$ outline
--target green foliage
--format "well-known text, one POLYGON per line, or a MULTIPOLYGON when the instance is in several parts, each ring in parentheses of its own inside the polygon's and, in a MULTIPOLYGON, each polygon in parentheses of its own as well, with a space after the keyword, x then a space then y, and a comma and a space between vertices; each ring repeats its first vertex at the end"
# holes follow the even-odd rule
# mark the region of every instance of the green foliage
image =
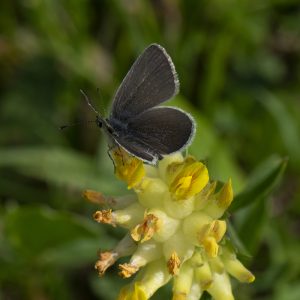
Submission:
POLYGON ((77 153, 66 149, 39 147, 34 147, 30 148, 7 148, 0 150, 0 167, 9 167, 24 175, 45 181, 50 184, 68 187, 79 190, 90 188, 103 191, 105 193, 110 194, 115 193, 116 185, 113 181, 113 174, 107 170, 106 175, 91 158, 83 154, 77 153))
POLYGON ((235 197, 233 202, 229 210, 230 212, 234 212, 239 209, 252 204, 256 201, 258 201, 269 196, 282 176, 287 164, 287 159, 283 159, 276 157, 271 157, 258 167, 249 177, 247 185, 242 192, 235 197))
POLYGON ((78 216, 52 210, 45 207, 33 207, 27 206, 23 208, 15 208, 9 209, 4 218, 4 230, 6 237, 14 252, 24 259, 33 261, 35 263, 41 263, 48 262, 55 263, 59 262, 64 263, 71 262, 74 267, 83 261, 89 251, 85 251, 81 252, 81 250, 87 250, 93 241, 92 246, 95 246, 95 239, 103 237, 105 242, 111 240, 102 233, 102 235, 97 225, 89 221, 78 216), (67 252, 73 253, 68 259, 66 256, 67 252), (59 255, 65 255, 64 259, 60 259, 59 255))
MULTIPOLYGON (((198 126, 196 138, 188 151, 208 165, 211 178, 224 182, 232 178, 235 196, 229 211, 229 234, 228 238, 257 278, 255 284, 239 286, 235 291, 236 299, 299 299, 299 254, 300 175, 300 125, 299 86, 300 78, 299 0, 275 0, 147 1, 82 1, 47 1, 1 1, 0 8, 0 229, 0 299, 114 299, 124 281, 117 278, 115 268, 103 279, 97 278, 93 268, 97 250, 113 247, 123 233, 112 233, 109 227, 99 226, 92 221, 91 215, 97 208, 81 199, 82 190, 92 188, 110 195, 120 195, 130 192, 114 178, 113 166, 107 155, 107 145, 98 128, 79 125, 63 131, 58 130, 60 125, 80 121, 84 123, 95 118, 82 99, 79 89, 84 89, 102 112, 108 107, 115 91, 135 58, 151 42, 161 43, 167 49, 174 61, 181 82, 181 94, 169 104, 182 107, 194 116, 198 126)), ((155 295, 156 299, 170 299, 169 287, 155 295)))

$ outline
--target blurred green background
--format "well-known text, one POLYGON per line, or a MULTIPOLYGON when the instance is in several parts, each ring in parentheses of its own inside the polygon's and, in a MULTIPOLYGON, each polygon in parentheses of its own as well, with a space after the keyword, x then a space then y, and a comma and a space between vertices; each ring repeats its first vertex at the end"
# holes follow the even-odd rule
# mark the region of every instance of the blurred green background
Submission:
MULTIPOLYGON (((95 119, 78 90, 84 89, 102 110, 107 110, 116 89, 135 59, 148 44, 155 42, 164 46, 174 61, 181 83, 180 95, 170 103, 190 111, 198 122, 197 136, 189 152, 207 163, 212 178, 224 181, 232 176, 236 198, 230 219, 237 234, 243 260, 256 276, 256 281, 251 285, 233 283, 236 299, 276 299, 287 300, 300 299, 300 177, 300 0, 176 0, 134 1, 126 0, 22 0, 11 1, 5 0, 0 3, 0 280, 0 299, 115 299, 120 287, 129 281, 118 279, 116 267, 112 267, 102 279, 98 278, 93 266, 97 258, 97 250, 111 248, 124 232, 93 222, 91 215, 97 208, 81 198, 82 189, 92 188, 111 195, 129 193, 124 185, 113 178, 113 166, 106 153, 107 145, 99 129, 94 126, 79 125, 62 132, 58 128, 63 124, 95 119), (283 171, 288 157, 289 161, 283 177, 283 171)), ((156 299, 170 299, 170 288, 166 287, 155 295, 156 299)))

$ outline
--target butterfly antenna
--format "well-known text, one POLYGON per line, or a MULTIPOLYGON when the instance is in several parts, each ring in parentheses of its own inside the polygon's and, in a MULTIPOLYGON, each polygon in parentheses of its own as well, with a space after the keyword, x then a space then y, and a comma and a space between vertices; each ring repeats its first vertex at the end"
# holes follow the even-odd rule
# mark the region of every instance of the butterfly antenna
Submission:
POLYGON ((101 116, 100 114, 95 108, 92 104, 89 98, 84 91, 80 89, 80 91, 84 97, 86 101, 89 106, 97 115, 101 116))
POLYGON ((64 129, 78 125, 84 124, 95 123, 97 122, 95 120, 91 121, 93 120, 88 120, 90 121, 77 122, 70 124, 68 124, 60 126, 59 127, 60 130, 64 130, 64 129))

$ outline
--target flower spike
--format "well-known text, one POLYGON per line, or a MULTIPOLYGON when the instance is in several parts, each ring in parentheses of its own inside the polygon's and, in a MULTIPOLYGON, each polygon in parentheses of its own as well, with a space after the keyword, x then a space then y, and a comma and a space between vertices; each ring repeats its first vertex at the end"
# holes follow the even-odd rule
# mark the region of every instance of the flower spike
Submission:
POLYGON ((156 167, 144 165, 140 160, 130 155, 125 151, 117 147, 112 152, 116 176, 127 183, 128 189, 132 189, 136 195, 130 195, 122 201, 120 197, 110 198, 94 191, 88 190, 84 194, 87 199, 99 205, 107 205, 109 209, 98 210, 94 215, 94 219, 98 222, 126 228, 127 234, 114 250, 101 252, 95 266, 100 276, 104 275, 105 271, 121 257, 130 256, 129 261, 119 264, 119 275, 124 278, 128 278, 136 274, 132 283, 121 290, 118 300, 147 300, 161 287, 173 279, 173 300, 199 299, 206 290, 215 300, 232 300, 233 298, 229 274, 242 282, 251 283, 254 279, 253 274, 243 266, 241 262, 237 259, 236 254, 223 240, 227 229, 226 220, 220 219, 233 200, 233 193, 231 179, 216 192, 217 185, 216 181, 209 182, 208 170, 204 164, 189 156, 185 158, 179 153, 169 155, 160 161, 156 167))

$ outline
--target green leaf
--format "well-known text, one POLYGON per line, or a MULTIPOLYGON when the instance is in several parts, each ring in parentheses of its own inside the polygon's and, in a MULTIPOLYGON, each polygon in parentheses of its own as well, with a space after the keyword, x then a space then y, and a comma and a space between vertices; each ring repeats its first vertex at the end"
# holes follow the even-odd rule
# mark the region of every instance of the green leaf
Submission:
POLYGON ((250 208, 243 216, 243 221, 241 226, 239 227, 238 234, 243 244, 248 251, 253 255, 254 255, 261 241, 263 233, 263 229, 267 219, 266 203, 265 198, 260 198, 260 200, 255 202, 250 208))
POLYGON ((4 148, 0 149, 0 167, 10 167, 27 176, 29 176, 49 182, 51 184, 66 186, 80 190, 89 188, 98 190, 108 194, 114 194, 121 190, 121 185, 113 176, 113 164, 111 164, 110 173, 107 169, 103 170, 99 167, 93 159, 85 155, 69 150, 61 148, 39 147, 29 148, 23 147, 25 148, 4 148))
POLYGON ((228 236, 229 236, 225 241, 226 245, 228 242, 230 246, 233 247, 233 248, 238 255, 243 257, 249 259, 251 255, 236 231, 235 227, 233 226, 229 220, 227 220, 227 228, 228 236))
POLYGON ((16 207, 7 212, 7 213, 4 217, 4 229, 8 240, 18 257, 34 260, 39 260, 49 251, 57 249, 78 242, 87 240, 100 239, 101 231, 101 227, 91 221, 90 222, 85 219, 73 214, 55 211, 45 207, 16 207))
POLYGON ((245 207, 262 198, 266 198, 274 189, 282 176, 285 170, 287 163, 287 158, 271 157, 257 168, 250 177, 247 185, 243 192, 242 192, 235 197, 233 202, 229 209, 231 213, 241 208, 245 207))
POLYGON ((45 250, 41 256, 40 254, 39 262, 49 265, 63 267, 78 267, 86 265, 91 265, 91 269, 93 267, 95 262, 97 259, 97 251, 100 249, 110 249, 117 244, 116 240, 107 236, 103 234, 97 238, 90 239, 82 239, 76 240, 48 250, 45 250))
POLYGON ((98 297, 99 299, 114 300, 118 298, 118 295, 121 289, 126 283, 126 281, 118 276, 115 276, 116 272, 114 272, 114 274, 107 273, 105 276, 100 279, 98 276, 90 276, 90 284, 93 291, 98 297))
POLYGON ((288 110, 286 104, 273 94, 265 90, 261 90, 258 94, 258 98, 260 102, 268 111, 273 117, 276 122, 280 136, 284 145, 285 145, 288 151, 290 157, 295 163, 300 164, 300 135, 298 125, 296 121, 288 110))
POLYGON ((296 300, 300 299, 300 289, 299 282, 295 282, 291 283, 289 282, 281 283, 281 282, 277 285, 276 286, 275 291, 276 291, 274 299, 277 300, 296 300))

